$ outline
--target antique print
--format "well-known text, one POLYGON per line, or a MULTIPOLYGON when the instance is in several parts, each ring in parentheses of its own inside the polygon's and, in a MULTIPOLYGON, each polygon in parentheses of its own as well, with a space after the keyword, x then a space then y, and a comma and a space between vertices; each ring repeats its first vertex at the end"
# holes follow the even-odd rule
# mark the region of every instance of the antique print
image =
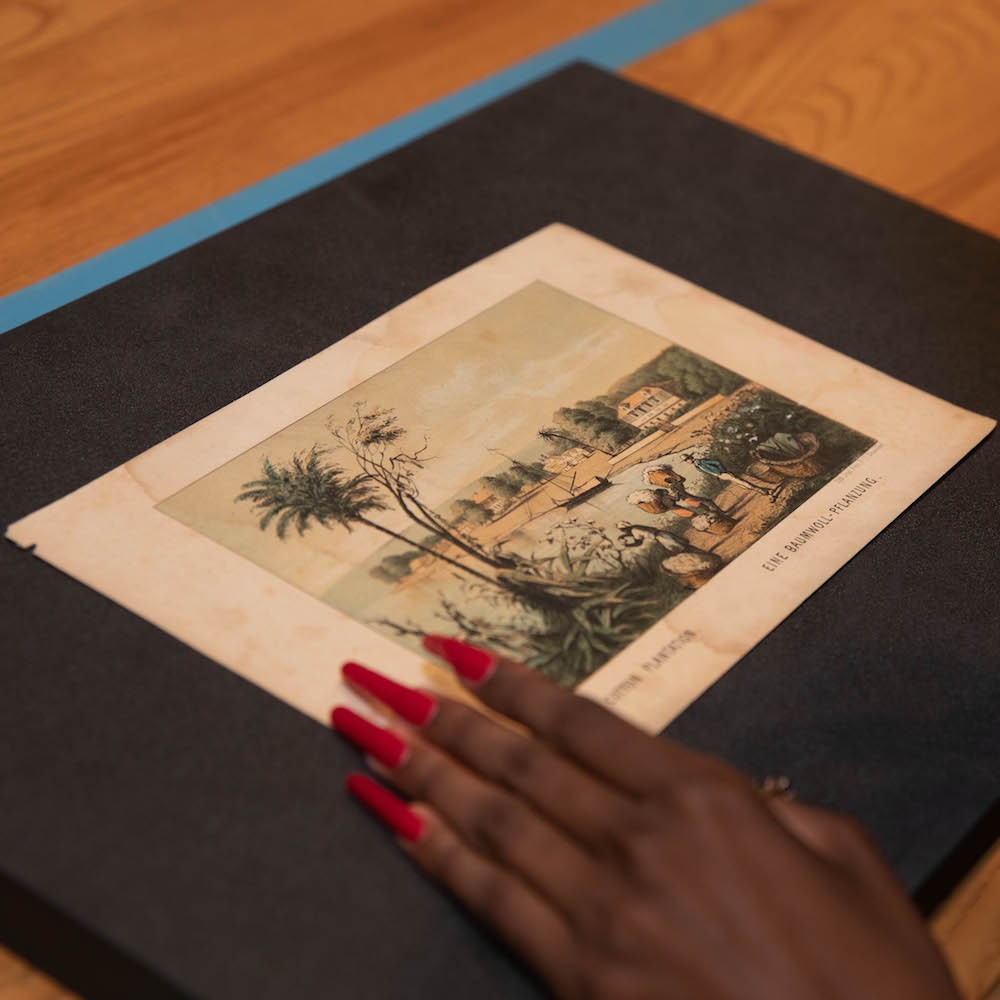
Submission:
POLYGON ((562 225, 552 225, 447 278, 258 389, 8 528, 8 537, 301 711, 323 721, 335 702, 353 703, 338 670, 345 660, 363 661, 405 682, 467 697, 450 673, 424 655, 418 639, 427 631, 459 635, 505 652, 653 732, 663 728, 985 436, 995 423, 910 387, 681 278, 562 225))
POLYGON ((568 686, 583 680, 713 577, 875 443, 872 439, 682 347, 538 281, 322 407, 160 504, 158 508, 363 623, 417 649, 424 632, 456 634, 503 650, 568 686))

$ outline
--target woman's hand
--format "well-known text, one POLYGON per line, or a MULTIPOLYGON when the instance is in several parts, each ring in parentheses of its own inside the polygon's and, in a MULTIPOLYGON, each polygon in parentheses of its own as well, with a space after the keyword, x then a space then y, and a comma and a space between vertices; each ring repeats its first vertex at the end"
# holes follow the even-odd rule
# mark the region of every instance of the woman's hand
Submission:
POLYGON ((847 818, 778 798, 767 798, 733 768, 674 743, 646 736, 593 702, 564 691, 528 669, 452 639, 428 636, 426 647, 449 662, 485 705, 525 728, 523 735, 459 703, 407 688, 354 664, 344 667, 346 680, 393 711, 400 724, 383 730, 344 708, 334 710, 334 726, 368 752, 374 768, 415 804, 407 805, 361 774, 349 778, 350 790, 392 826, 415 861, 528 960, 557 996, 565 998, 683 998, 687 1000, 890 1000, 954 1000, 958 995, 922 921, 861 829, 847 818))

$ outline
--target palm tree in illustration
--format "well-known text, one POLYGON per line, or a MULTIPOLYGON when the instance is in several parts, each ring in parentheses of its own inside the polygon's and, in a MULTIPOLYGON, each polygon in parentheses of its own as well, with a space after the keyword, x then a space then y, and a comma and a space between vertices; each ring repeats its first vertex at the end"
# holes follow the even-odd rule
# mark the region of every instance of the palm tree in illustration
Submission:
POLYGON ((259 527, 266 531, 273 522, 278 539, 284 539, 291 526, 302 536, 315 523, 327 529, 342 527, 351 532, 356 525, 363 525, 451 565, 461 571, 493 585, 499 584, 496 579, 381 524, 369 515, 391 508, 381 495, 379 487, 368 475, 350 475, 342 468, 326 460, 324 451, 314 447, 307 454, 295 454, 287 465, 277 465, 265 456, 262 466, 263 477, 243 484, 236 501, 251 503, 259 515, 259 527))
POLYGON ((581 447, 590 451, 594 451, 594 446, 590 444, 586 443, 554 426, 547 426, 539 429, 537 433, 540 438, 548 443, 553 444, 560 442, 568 442, 575 446, 581 447))

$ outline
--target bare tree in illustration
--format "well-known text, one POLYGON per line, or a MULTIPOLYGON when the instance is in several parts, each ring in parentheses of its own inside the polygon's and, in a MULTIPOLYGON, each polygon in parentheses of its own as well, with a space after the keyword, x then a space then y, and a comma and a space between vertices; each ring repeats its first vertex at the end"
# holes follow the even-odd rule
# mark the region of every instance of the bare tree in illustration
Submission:
MULTIPOLYGON (((444 622, 469 642, 501 650, 519 660, 530 654, 531 648, 530 622, 516 618, 506 621, 485 615, 471 615, 464 612, 456 602, 439 595, 440 608, 433 617, 444 622)), ((398 637, 412 637, 419 638, 426 634, 426 629, 411 620, 400 622, 387 617, 372 620, 371 624, 387 629, 398 637)))
POLYGON ((354 405, 354 415, 342 423, 331 421, 327 427, 338 443, 351 454, 366 480, 388 493, 400 510, 416 524, 436 534, 467 554, 497 570, 513 568, 517 563, 512 558, 494 551, 485 551, 468 538, 456 532, 449 520, 423 503, 416 477, 429 459, 427 439, 419 448, 410 448, 405 445, 406 431, 399 423, 394 410, 359 402, 354 405))

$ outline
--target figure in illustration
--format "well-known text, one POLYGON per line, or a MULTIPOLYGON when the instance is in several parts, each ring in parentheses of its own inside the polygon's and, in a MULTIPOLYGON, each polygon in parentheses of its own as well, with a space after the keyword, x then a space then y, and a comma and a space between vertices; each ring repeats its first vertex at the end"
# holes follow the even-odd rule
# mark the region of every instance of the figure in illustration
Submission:
POLYGON ((749 490, 771 496, 777 488, 767 488, 756 485, 732 473, 719 461, 705 457, 697 458, 691 454, 685 454, 681 457, 692 464, 702 472, 723 481, 731 483, 744 489, 749 490))
POLYGON ((644 470, 642 478, 644 483, 656 490, 665 491, 681 507, 710 518, 715 522, 726 517, 725 513, 711 500, 688 490, 685 478, 669 464, 644 470))
POLYGON ((693 546, 670 531, 646 525, 636 524, 624 520, 618 522, 619 542, 627 549, 640 550, 646 558, 653 554, 661 571, 666 572, 685 589, 696 589, 709 580, 722 566, 722 560, 718 555, 693 546))
POLYGON ((688 547, 682 540, 669 531, 646 525, 635 524, 621 519, 616 526, 619 531, 619 544, 626 548, 633 548, 641 546, 653 541, 669 554, 674 554, 685 551, 688 547))
POLYGON ((648 486, 655 488, 673 489, 684 492, 685 478, 675 471, 671 465, 666 464, 645 469, 642 476, 643 482, 648 486))
POLYGON ((809 478, 823 472, 824 463, 819 455, 821 444, 820 439, 812 432, 801 432, 793 433, 780 431, 775 433, 756 448, 756 457, 763 462, 774 472, 784 477, 799 478, 809 478))
POLYGON ((724 533, 735 527, 736 521, 709 499, 688 493, 681 487, 673 485, 633 491, 627 496, 627 502, 651 514, 667 514, 684 519, 691 519, 693 525, 696 519, 701 530, 708 530, 714 533, 724 533))

